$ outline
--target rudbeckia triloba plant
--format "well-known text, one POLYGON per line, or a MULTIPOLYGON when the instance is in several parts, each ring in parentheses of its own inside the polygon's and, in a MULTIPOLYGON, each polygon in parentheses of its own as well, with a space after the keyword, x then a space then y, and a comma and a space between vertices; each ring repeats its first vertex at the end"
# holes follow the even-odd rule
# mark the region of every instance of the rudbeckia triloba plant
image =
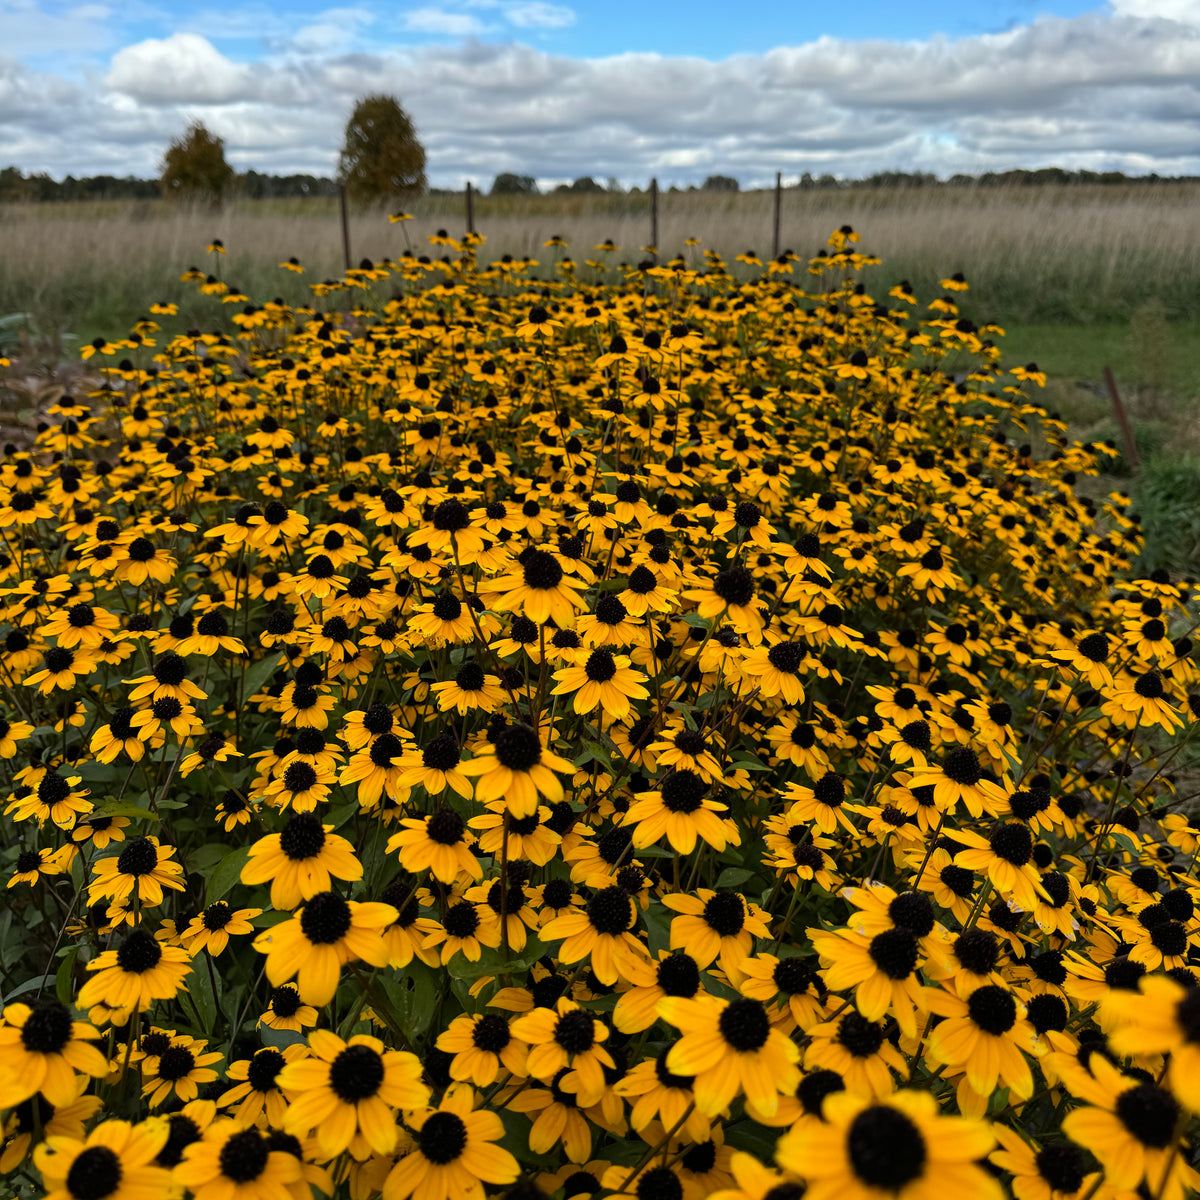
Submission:
POLYGON ((407 250, 318 285, 303 307, 213 291, 209 325, 185 332, 163 306, 87 362, 83 383, 48 408, 33 446, 0 456, 0 1140, 1 1193, 31 1200, 407 1200, 607 1196, 654 1200, 922 1200, 1013 1195, 1022 1200, 1180 1200, 1200 1187, 1200 902, 1195 734, 1200 706, 1192 581, 1136 574, 1140 532, 1128 498, 1100 483, 1111 448, 1077 444, 1036 399, 1043 377, 1033 364, 1009 372, 961 273, 921 301, 840 229, 810 262, 705 254, 641 263, 511 260, 480 264, 478 239, 436 234, 434 256, 407 250))

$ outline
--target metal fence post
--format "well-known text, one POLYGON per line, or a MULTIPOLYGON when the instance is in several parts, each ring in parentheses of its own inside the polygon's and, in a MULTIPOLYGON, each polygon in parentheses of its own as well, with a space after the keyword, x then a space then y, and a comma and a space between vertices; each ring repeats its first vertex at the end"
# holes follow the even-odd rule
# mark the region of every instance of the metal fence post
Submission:
POLYGON ((347 197, 345 184, 341 183, 339 187, 340 210, 344 259, 345 270, 351 269, 351 248, 347 207, 347 197))
POLYGON ((772 258, 778 259, 780 251, 781 205, 782 186, 781 179, 781 172, 777 170, 776 175, 774 199, 773 244, 772 258))
POLYGON ((658 187, 657 178, 652 178, 650 185, 651 211, 651 245, 653 249, 653 256, 657 261, 658 253, 658 187))

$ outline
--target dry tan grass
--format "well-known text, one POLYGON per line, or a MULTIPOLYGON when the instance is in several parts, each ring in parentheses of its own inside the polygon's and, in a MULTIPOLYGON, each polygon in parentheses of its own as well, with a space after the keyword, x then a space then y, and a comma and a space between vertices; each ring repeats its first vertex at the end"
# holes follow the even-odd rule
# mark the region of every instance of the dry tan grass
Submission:
MULTIPOLYGON (((973 283, 978 315, 1018 320, 1126 319, 1143 302, 1157 296, 1171 317, 1200 312, 1200 185, 1076 187, 789 190, 783 194, 782 245, 806 257, 816 252, 834 227, 848 222, 863 233, 863 248, 883 256, 888 283, 906 275, 927 295, 941 276, 961 269, 973 283)), ((203 248, 213 236, 223 239, 231 253, 223 262, 227 277, 261 297, 297 287, 276 268, 280 260, 294 254, 310 268, 306 281, 336 273, 342 265, 341 230, 335 201, 244 201, 217 212, 178 210, 156 201, 0 207, 0 311, 32 311, 43 321, 84 334, 127 322, 156 297, 184 295, 177 276, 188 265, 207 266, 203 248)), ((577 259, 593 256, 592 246, 610 236, 633 261, 650 239, 647 195, 627 195, 476 198, 476 228, 487 237, 486 253, 551 257, 541 244, 554 233, 564 235, 577 259)), ((771 250, 772 194, 664 193, 660 198, 660 251, 670 254, 689 236, 730 256, 748 248, 765 255, 771 250)), ((351 235, 354 258, 396 255, 404 246, 402 227, 388 224, 381 211, 351 215, 351 235)), ((466 225, 461 197, 426 197, 414 205, 416 219, 403 227, 423 251, 424 238, 440 227, 460 234, 466 225)))

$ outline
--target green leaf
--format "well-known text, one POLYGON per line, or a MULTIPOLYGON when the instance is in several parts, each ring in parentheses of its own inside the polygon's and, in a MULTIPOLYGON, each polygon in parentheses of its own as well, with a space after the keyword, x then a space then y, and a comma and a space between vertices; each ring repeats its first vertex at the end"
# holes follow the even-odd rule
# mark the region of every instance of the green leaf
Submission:
POLYGON ((242 677, 240 692, 240 696, 243 703, 247 702, 267 684, 281 665, 284 656, 276 649, 271 649, 263 659, 249 666, 242 677))
POLYGON ((248 861, 250 847, 243 847, 229 853, 221 860, 209 875, 206 888, 206 906, 220 899, 238 882, 242 870, 248 861))
POLYGON ((207 874, 210 869, 231 853, 231 847, 222 843, 210 842, 202 845, 187 854, 187 864, 189 871, 207 874))
POLYGON ((193 970, 188 982, 188 990, 201 1023, 201 1030, 205 1036, 212 1037, 217 1031, 216 1021, 219 1009, 221 984, 220 978, 215 971, 210 975, 207 965, 200 962, 207 954, 202 950, 193 961, 193 970), (214 992, 214 979, 217 983, 214 992))
POLYGON ((762 1162, 769 1162, 773 1160, 776 1142, 780 1131, 766 1129, 754 1122, 746 1120, 725 1128, 725 1143, 750 1153, 762 1162))
POLYGON ((356 800, 349 803, 328 809, 324 815, 325 823, 331 824, 335 831, 339 829, 354 817, 361 810, 356 800))
POLYGON ((152 810, 133 803, 124 802, 120 803, 115 802, 103 803, 97 807, 92 815, 99 817, 124 817, 141 820, 155 820, 152 810))
POLYGON ((298 1044, 305 1044, 306 1039, 300 1031, 277 1029, 264 1025, 258 1029, 258 1035, 264 1046, 282 1050, 291 1045, 298 1044))
POLYGON ((696 613, 687 613, 682 615, 683 621, 693 627, 708 630, 712 627, 712 622, 696 613))
POLYGON ((453 979, 472 980, 487 976, 495 976, 527 970, 546 953, 546 947, 538 938, 530 937, 525 949, 519 956, 511 956, 506 959, 500 950, 484 949, 478 962, 470 962, 460 955, 451 960, 446 969, 453 979))
POLYGON ((752 771, 768 771, 773 768, 767 764, 762 763, 758 758, 751 757, 743 755, 739 755, 732 760, 735 767, 740 767, 752 771))
POLYGON ((59 1001, 70 1008, 74 994, 73 981, 73 969, 79 953, 79 946, 71 946, 64 956, 55 978, 55 991, 59 1001))
POLYGON ((670 938, 669 930, 671 917, 667 909, 653 901, 643 915, 648 933, 648 946, 652 957, 657 958, 659 950, 669 950, 670 938))
POLYGON ((752 878, 755 872, 739 867, 728 867, 719 874, 716 883, 716 888, 737 888, 752 878))
POLYGON ((72 772, 79 775, 85 782, 92 784, 115 783, 120 772, 117 764, 101 763, 94 760, 77 764, 71 768, 72 772))
POLYGON ((4 994, 1 1007, 6 1007, 19 996, 35 991, 41 987, 43 978, 40 972, 32 978, 25 981, 17 986, 10 992, 4 994))
POLYGON ((591 742, 574 762, 575 767, 584 767, 588 762, 595 761, 601 764, 611 773, 616 773, 609 752, 601 745, 591 742))
POLYGON ((501 1109, 498 1114, 505 1128, 505 1134, 498 1144, 507 1150, 522 1163, 540 1170, 548 1170, 557 1164, 529 1150, 529 1138, 532 1127, 532 1123, 529 1117, 522 1113, 501 1109))
POLYGON ((402 1027, 411 1039, 421 1038, 429 1028, 435 1013, 439 990, 438 975, 434 970, 415 958, 409 967, 376 977, 376 985, 381 987, 402 1027))

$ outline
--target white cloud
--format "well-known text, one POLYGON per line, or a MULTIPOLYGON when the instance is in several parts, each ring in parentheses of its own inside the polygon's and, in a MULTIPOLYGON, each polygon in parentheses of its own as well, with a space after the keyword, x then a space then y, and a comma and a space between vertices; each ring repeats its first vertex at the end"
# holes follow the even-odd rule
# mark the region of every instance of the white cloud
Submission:
POLYGON ((1140 18, 1161 18, 1191 24, 1200 24, 1200 0, 1111 0, 1111 9, 1115 14, 1140 18))
POLYGON ((111 14, 107 7, 95 4, 85 4, 61 15, 44 11, 35 0, 0 0, 0 48, 4 54, 14 57, 45 54, 88 53, 108 47, 114 43, 114 36, 104 23, 111 14))
POLYGON ((153 172, 168 140, 197 115, 225 139, 231 162, 264 170, 331 171, 353 100, 371 90, 394 93, 412 114, 429 156, 429 174, 434 183, 487 182, 502 170, 556 180, 584 176, 687 182, 715 173, 738 175, 746 183, 809 171, 857 175, 892 168, 948 173, 1046 165, 1200 174, 1200 26, 1164 19, 1165 0, 1152 17, 1095 13, 1071 19, 1042 18, 1008 31, 959 39, 854 42, 828 38, 719 61, 654 54, 625 54, 593 59, 572 58, 522 43, 480 39, 528 0, 453 0, 456 11, 418 7, 398 19, 410 30, 446 39, 416 47, 385 44, 379 22, 369 27, 371 52, 359 51, 368 8, 329 8, 297 31, 274 24, 260 32, 270 49, 249 63, 224 55, 198 28, 126 47, 114 56, 107 72, 79 84, 0 60, 0 161, 59 174, 107 170, 153 172))
POLYGON ((455 13, 432 7, 424 7, 404 13, 402 17, 404 28, 411 32, 445 35, 453 37, 465 37, 483 32, 485 26, 479 19, 469 14, 455 13))
POLYGON ((303 54, 335 54, 347 52, 357 43, 364 29, 374 21, 374 15, 364 8, 331 8, 317 15, 313 21, 297 30, 282 42, 282 48, 303 54))
POLYGON ((254 98, 258 91, 255 70, 247 65, 234 63, 223 55, 205 38, 193 33, 177 33, 166 39, 150 39, 122 49, 114 57, 106 81, 108 88, 149 105, 184 104, 223 104, 239 98, 254 98))
POLYGON ((566 27, 574 23, 576 16, 575 12, 568 7, 539 0, 526 0, 528 1, 503 5, 503 14, 505 19, 518 28, 529 29, 557 29, 566 27))

